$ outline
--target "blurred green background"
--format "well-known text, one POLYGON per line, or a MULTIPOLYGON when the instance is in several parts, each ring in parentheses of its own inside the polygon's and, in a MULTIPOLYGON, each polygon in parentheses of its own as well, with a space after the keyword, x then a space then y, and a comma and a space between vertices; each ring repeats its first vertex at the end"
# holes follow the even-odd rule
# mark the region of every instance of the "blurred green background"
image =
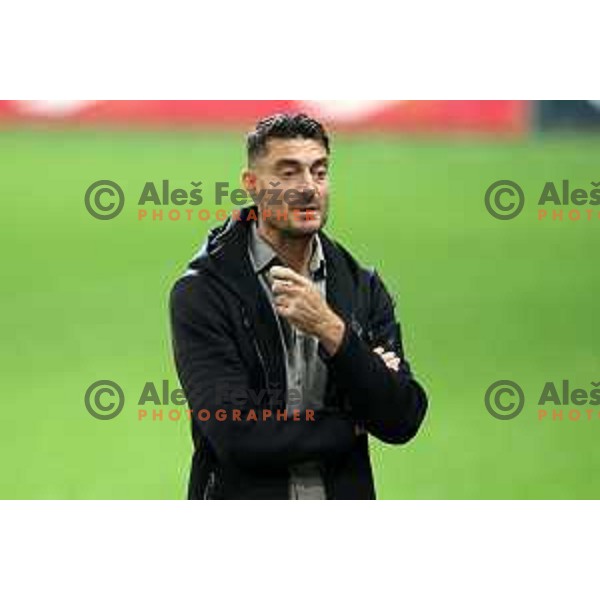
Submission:
MULTIPOLYGON (((546 181, 567 179, 586 190, 599 179, 600 138, 542 136, 522 141, 407 139, 372 135, 334 136, 332 216, 328 229, 364 263, 377 266, 397 300, 408 358, 430 397, 430 409, 423 431, 405 448, 370 441, 379 498, 600 498, 600 454, 596 453, 600 420, 597 406, 592 421, 537 421, 537 402, 545 382, 569 379, 574 387, 590 388, 600 378, 597 319, 599 218, 594 221, 538 222, 535 202, 546 181), (529 199, 521 216, 507 222, 491 218, 482 201, 488 185, 499 179, 515 180, 529 199), (515 420, 497 421, 484 408, 484 394, 490 383, 509 378, 521 384, 527 399, 523 412, 515 420)), ((179 387, 171 352, 167 305, 168 291, 215 221, 138 221, 136 203, 146 181, 170 180, 171 186, 190 190, 190 181, 203 181, 204 208, 215 211, 212 190, 215 181, 237 182, 244 162, 243 136, 233 133, 54 130, 4 130, 0 135, 2 222, 2 292, 0 316, 3 407, 0 422, 0 498, 185 498, 191 449, 188 421, 137 421, 137 401, 147 380, 179 387), (123 212, 114 220, 100 221, 90 217, 82 201, 88 185, 100 179, 115 180, 128 198, 123 212), (87 386, 100 379, 115 380, 128 398, 122 413, 111 421, 94 420, 83 406, 87 386)))

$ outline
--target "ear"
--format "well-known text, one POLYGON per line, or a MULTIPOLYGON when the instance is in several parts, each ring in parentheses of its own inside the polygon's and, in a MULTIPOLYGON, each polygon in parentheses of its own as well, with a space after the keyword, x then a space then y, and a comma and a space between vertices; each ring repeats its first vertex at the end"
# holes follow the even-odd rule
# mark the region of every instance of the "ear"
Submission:
POLYGON ((241 180, 244 188, 248 193, 256 191, 256 184, 257 178, 256 174, 253 170, 249 169, 244 169, 241 175, 241 180))

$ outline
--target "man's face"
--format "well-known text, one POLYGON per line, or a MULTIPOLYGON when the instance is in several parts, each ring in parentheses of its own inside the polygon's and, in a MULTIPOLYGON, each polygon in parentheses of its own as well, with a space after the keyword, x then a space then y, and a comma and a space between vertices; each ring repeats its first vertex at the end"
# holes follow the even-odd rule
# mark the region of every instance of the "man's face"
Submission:
POLYGON ((243 174, 243 179, 246 190, 254 194, 261 214, 260 221, 266 226, 297 237, 311 235, 320 230, 327 222, 329 195, 328 158, 324 145, 316 140, 298 137, 291 139, 270 138, 267 142, 267 151, 256 159, 255 164, 243 174))

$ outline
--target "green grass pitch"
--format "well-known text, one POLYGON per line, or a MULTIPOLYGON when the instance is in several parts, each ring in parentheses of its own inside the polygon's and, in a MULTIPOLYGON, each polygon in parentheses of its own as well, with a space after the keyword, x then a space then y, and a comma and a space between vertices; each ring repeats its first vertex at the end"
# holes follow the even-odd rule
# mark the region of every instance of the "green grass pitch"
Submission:
MULTIPOLYGON (((334 137, 332 211, 329 232, 348 246, 363 263, 377 266, 397 301, 408 357, 430 396, 430 412, 419 436, 404 448, 371 442, 379 498, 600 498, 599 407, 592 421, 537 421, 537 400, 546 381, 570 380, 573 387, 590 388, 590 382, 600 380, 598 307, 600 222, 538 222, 535 201, 546 181, 567 179, 585 189, 600 179, 598 139, 533 139, 524 141, 446 140, 338 136, 334 137), (485 188, 498 179, 512 179, 522 186, 528 199, 522 215, 511 221, 496 221, 484 209, 485 188), (515 379, 526 392, 525 410, 512 421, 496 421, 484 409, 485 388, 498 379, 515 379)), ((178 383, 172 361, 167 310, 168 290, 215 221, 138 222, 136 201, 146 181, 170 180, 172 186, 190 189, 190 181, 203 181, 204 208, 215 209, 210 190, 215 181, 237 182, 244 158, 242 134, 189 132, 103 132, 73 131, 3 131, 0 135, 2 226, 2 291, 0 317, 3 406, 0 422, 0 498, 184 498, 191 448, 188 421, 137 421, 137 402, 146 381, 178 383), (100 178, 118 181, 128 198, 122 214, 110 222, 95 220, 85 210, 83 199, 86 188, 100 178), (98 379, 115 380, 128 398, 122 413, 112 421, 96 421, 84 409, 85 388, 98 379)))

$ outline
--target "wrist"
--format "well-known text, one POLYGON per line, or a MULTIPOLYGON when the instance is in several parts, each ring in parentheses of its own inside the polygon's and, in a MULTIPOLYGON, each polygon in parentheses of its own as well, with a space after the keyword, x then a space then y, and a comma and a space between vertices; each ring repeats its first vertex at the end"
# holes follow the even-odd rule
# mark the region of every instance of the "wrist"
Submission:
POLYGON ((343 340, 346 326, 343 320, 334 312, 330 309, 326 318, 323 320, 318 332, 317 336, 321 344, 329 356, 333 356, 338 350, 343 340))

